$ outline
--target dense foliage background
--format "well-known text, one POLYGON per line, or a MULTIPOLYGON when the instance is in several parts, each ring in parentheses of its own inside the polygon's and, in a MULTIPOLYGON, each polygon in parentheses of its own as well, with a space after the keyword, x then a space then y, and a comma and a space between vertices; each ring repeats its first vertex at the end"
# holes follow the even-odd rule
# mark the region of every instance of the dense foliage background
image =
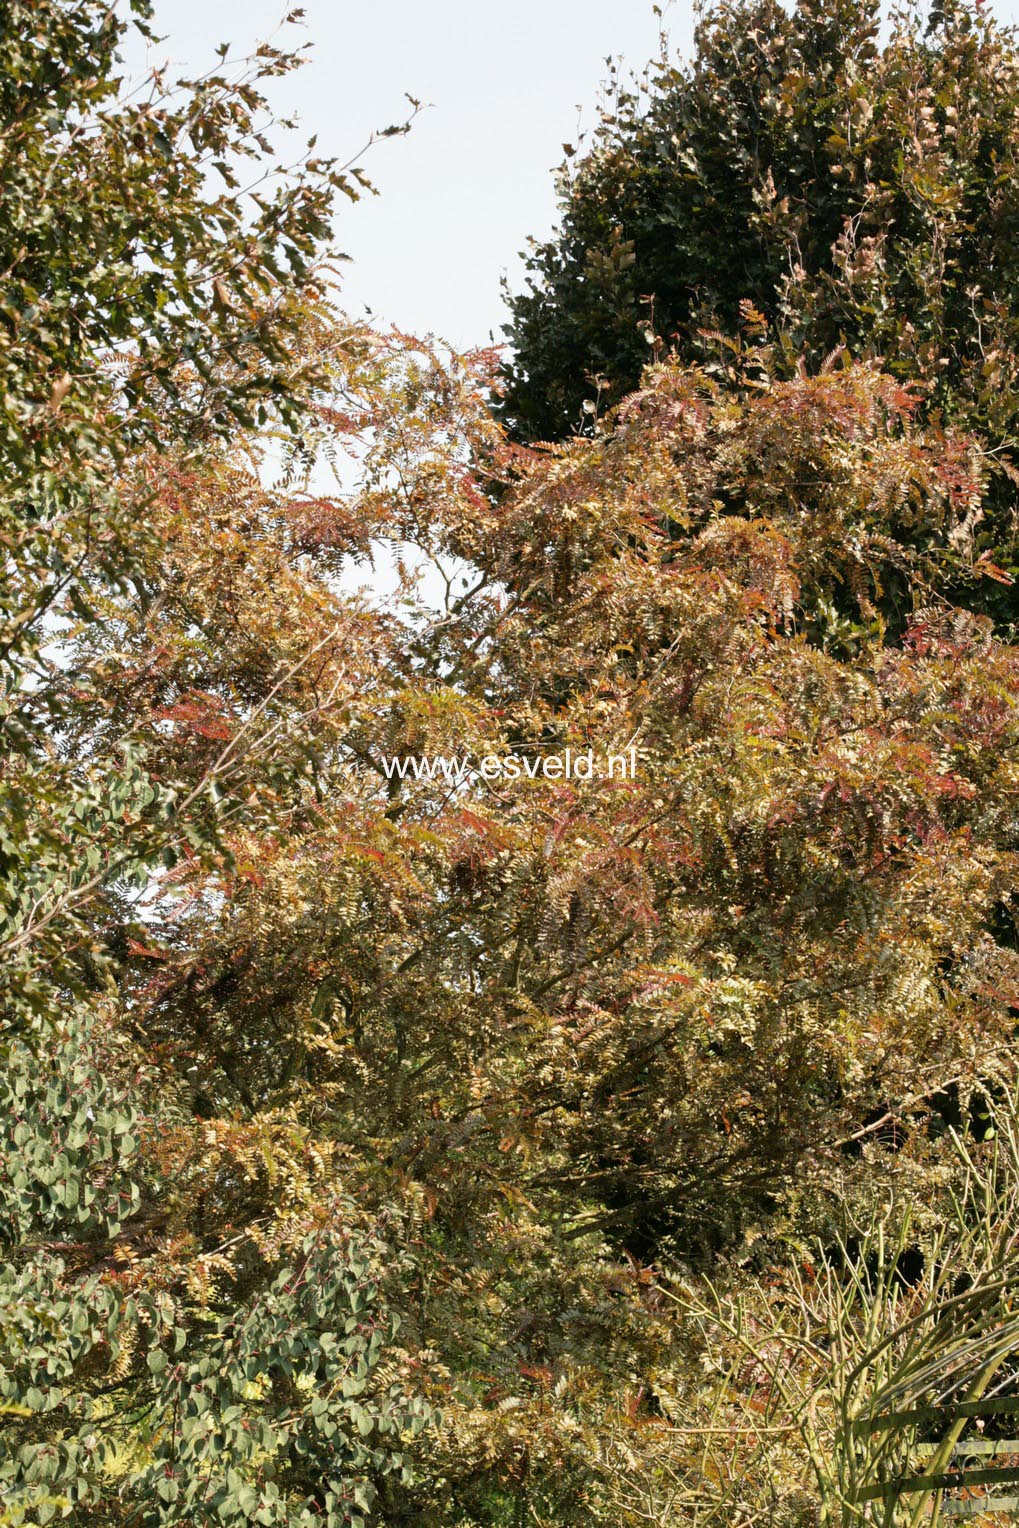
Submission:
MULTIPOLYGON (((667 51, 638 84, 615 78, 589 148, 567 160, 560 177, 562 222, 556 237, 529 250, 527 288, 512 297, 504 416, 523 439, 559 439, 637 386, 648 358, 672 351, 742 385, 760 386, 836 355, 877 360, 892 376, 914 383, 925 414, 978 432, 1003 477, 986 496, 976 536, 980 549, 1013 573, 1017 572, 1010 454, 1016 441, 1017 313, 1016 43, 984 7, 954 3, 882 14, 878 0, 806 0, 794 6, 738 1, 711 7, 699 22, 691 64, 680 68, 667 51)), ((965 604, 980 603, 1012 627, 1015 595, 989 583, 975 590, 963 574, 958 593, 965 604)))
POLYGON ((366 1525, 917 1524, 937 1517, 940 1493, 884 1497, 925 1441, 943 1471, 956 1435, 869 1428, 888 1409, 1015 1395, 1019 776, 1013 549, 1011 206, 1019 57, 1009 34, 962 8, 901 22, 880 45, 873 13, 851 5, 725 6, 703 20, 695 63, 627 97, 567 186, 562 239, 534 256, 552 280, 515 302, 515 359, 370 330, 343 317, 325 260, 334 199, 357 196, 365 177, 313 158, 281 174, 262 128, 264 82, 298 60, 265 48, 240 82, 221 73, 121 100, 117 56, 129 18, 91 0, 0 7, 10 75, 0 84, 3 286, 0 922, 0 1503, 9 1523, 366 1525), (633 777, 491 779, 392 772, 392 758, 562 755, 636 755, 633 777), (349 593, 349 571, 389 548, 402 558, 399 597, 386 606, 349 593), (445 596, 424 600, 414 558, 429 562, 445 596))

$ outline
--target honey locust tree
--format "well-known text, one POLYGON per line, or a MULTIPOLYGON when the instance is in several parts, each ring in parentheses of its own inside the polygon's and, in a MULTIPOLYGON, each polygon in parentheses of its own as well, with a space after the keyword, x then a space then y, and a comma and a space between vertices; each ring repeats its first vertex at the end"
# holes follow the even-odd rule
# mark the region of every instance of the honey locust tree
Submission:
MULTIPOLYGON (((8 629, 8 834, 0 1317, 4 1508, 14 1519, 81 1523, 571 1523, 620 1522, 619 1494, 603 1468, 620 1437, 634 1448, 678 1381, 711 1414, 710 1384, 661 1291, 662 1271, 766 1263, 810 1234, 835 1240, 853 1207, 890 1183, 931 1193, 948 1175, 936 1105, 951 1092, 962 1102, 1014 1065, 1016 658, 980 611, 1005 574, 977 539, 992 459, 978 441, 924 413, 922 392, 868 364, 767 378, 664 364, 588 437, 542 452, 510 445, 484 400, 495 362, 361 332, 323 309, 314 265, 271 263, 227 189, 208 236, 226 287, 157 285, 143 325, 150 261, 198 258, 196 232, 175 258, 156 237, 117 270, 132 295, 119 322, 20 415, 27 456, 7 513, 21 620, 8 629), (420 754, 557 756, 638 750, 634 779, 394 779, 383 760, 420 754), (436 612, 417 598, 409 565, 391 610, 350 595, 348 574, 382 542, 431 558, 445 593, 436 612), (308 464, 349 447, 363 459, 358 496, 324 491, 308 464), (275 481, 270 463, 285 424, 297 433, 275 481), (30 484, 50 494, 45 544, 30 484)), ((75 197, 109 163, 112 219, 149 129, 109 95, 64 190, 75 197)), ((219 84, 178 96, 177 174, 204 101, 228 151, 259 105, 219 84)), ((75 60, 91 13, 67 5, 29 12, 75 60)), ((277 233, 320 209, 328 186, 282 188, 277 233)), ((98 279, 68 216, 47 236, 79 249, 79 284, 98 279)), ((209 201, 186 175, 176 201, 199 222, 209 201)), ((66 161, 57 156, 25 203, 27 219, 66 161)))
MULTIPOLYGON (((290 483, 265 490, 241 463, 208 459, 201 473, 155 464, 163 535, 141 599, 123 600, 116 634, 87 633, 114 714, 138 717, 168 771, 203 772, 205 751, 229 740, 274 673, 311 651, 278 706, 308 718, 309 772, 276 782, 273 810, 224 822, 222 862, 185 858, 133 909, 106 1014, 126 1069, 140 1059, 137 1208, 103 1248, 102 1278, 166 1291, 186 1354, 204 1351, 206 1324, 242 1307, 275 1247, 336 1222, 386 1239, 394 1261, 374 1282, 400 1321, 399 1348, 363 1383, 379 1407, 437 1406, 414 1480, 386 1467, 385 1448, 366 1467, 379 1523, 618 1522, 602 1463, 620 1436, 632 1446, 686 1359, 650 1264, 698 1270, 844 1229, 847 1203, 891 1182, 913 1192, 946 1176, 937 1103, 952 1090, 963 1102, 1015 1063, 1016 656, 981 615, 938 595, 944 569, 969 554, 967 524, 987 462, 969 438, 917 421, 915 394, 868 365, 735 393, 703 370, 660 365, 594 436, 539 453, 508 445, 479 392, 493 357, 443 359, 423 345, 308 334, 347 388, 304 433, 309 453, 364 428, 364 488, 355 502, 290 483), (618 753, 633 745, 639 761, 634 779, 393 779, 383 760, 414 755, 618 753), (415 604, 409 570, 394 610, 369 609, 336 576, 379 542, 415 547, 445 572, 440 609, 415 604), (362 357, 363 386, 351 381, 350 346, 362 357)), ((124 1413, 165 1406, 139 1347, 95 1363, 124 1413)), ((204 1511, 190 1456, 155 1453, 192 1513, 204 1511)), ((288 1453, 232 1456, 254 1501, 288 1453)), ((156 1436, 134 1429, 135 1457, 150 1469, 156 1436)))
MULTIPOLYGON (((518 1191, 520 1223, 541 1222, 544 1267, 495 1249, 513 1293, 501 1344, 479 1333, 486 1368, 455 1397, 469 1411, 452 1438, 477 1450, 449 1470, 481 1521, 498 1521, 485 1490, 494 1472, 505 1498, 541 1503, 556 1480, 584 1480, 583 1462, 632 1405, 650 1416, 664 1337, 638 1263, 736 1257, 747 1240, 833 1234, 850 1198, 895 1175, 908 1192, 937 1181, 941 1100, 1015 1068, 1015 653, 977 612, 944 603, 945 569, 972 555, 965 541, 987 463, 975 442, 916 422, 915 395, 873 368, 857 366, 737 395, 701 371, 661 366, 595 439, 493 466, 516 477, 486 508, 478 480, 451 481, 398 456, 399 531, 480 572, 418 648, 441 684, 442 702, 404 714, 406 751, 449 751, 449 682, 486 709, 482 734, 506 750, 619 752, 633 742, 642 761, 637 781, 475 783, 469 795, 430 785, 401 786, 400 824, 422 815, 454 860, 434 905, 436 943, 416 896, 414 939, 399 948, 398 986, 379 1015, 378 1062, 395 1082, 409 1171, 431 1188, 443 1257, 458 1226, 465 1261, 477 1263, 480 1189, 488 1183, 498 1225, 508 1218, 499 1201, 518 1191), (613 1278, 621 1315, 610 1342, 595 1318, 613 1278), (464 1048, 443 1088, 441 1053, 468 1023, 464 1048), (586 1299, 561 1269, 587 1248, 586 1299), (420 1097, 418 1139, 405 1122, 414 1091, 420 1097), (502 1385, 489 1385, 493 1349, 503 1354, 502 1385), (428 980, 429 946, 450 965, 428 980), (500 1463, 478 1471, 502 1434, 500 1463), (548 1451, 550 1410, 560 1455, 548 1451)), ((364 1100, 372 1031, 355 989, 344 987, 352 1049, 349 1091, 364 1100)), ((552 1521, 599 1511, 590 1487, 544 1507, 552 1521)), ((476 1302, 442 1317, 442 1329, 466 1333, 476 1302)))

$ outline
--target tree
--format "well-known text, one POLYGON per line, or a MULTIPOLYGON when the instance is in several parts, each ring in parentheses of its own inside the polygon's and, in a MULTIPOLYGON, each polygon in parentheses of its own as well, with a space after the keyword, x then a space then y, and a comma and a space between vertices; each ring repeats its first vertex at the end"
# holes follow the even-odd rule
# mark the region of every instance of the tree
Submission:
MULTIPOLYGON (((323 409, 308 449, 366 427, 365 490, 355 504, 288 484, 269 489, 229 457, 184 480, 161 465, 162 548, 99 662, 115 711, 165 719, 159 750, 199 772, 210 731, 231 726, 290 652, 317 653, 277 704, 299 720, 318 695, 306 775, 287 771, 262 817, 226 821, 222 864, 189 858, 135 910, 110 1021, 150 1065, 139 1204, 105 1255, 131 1258, 138 1283, 187 1290, 178 1325, 204 1353, 210 1321, 246 1302, 253 1247, 292 1243, 292 1222, 328 1224, 341 1187, 357 1224, 394 1250, 379 1289, 402 1322, 389 1369, 398 1392, 439 1410, 413 1481, 376 1471, 378 1521, 500 1524, 531 1508, 551 1523, 616 1522, 599 1461, 683 1354, 647 1263, 704 1271, 832 1228, 889 1177, 906 1193, 945 1174, 937 1102, 953 1085, 965 1100, 1012 1056, 1016 954, 1012 909, 1016 655, 980 619, 937 602, 932 545, 949 555, 981 470, 962 440, 918 425, 900 384, 867 366, 791 381, 737 399, 704 372, 661 365, 594 437, 538 453, 507 446, 483 402, 488 357, 443 359, 425 346, 353 336, 365 348, 364 388, 323 409), (449 592, 439 614, 368 611, 336 587, 338 559, 366 553, 366 537, 414 545, 445 568, 449 592), (397 775, 384 762, 422 755, 552 757, 591 749, 603 768, 592 781, 397 775), (632 781, 606 778, 603 761, 633 743, 640 763, 632 781), (889 648, 882 623, 895 616, 902 640, 889 648)), ((140 1351, 116 1378, 122 1411, 152 1395, 140 1351)), ((262 1485, 257 1459, 235 1466, 251 1491, 262 1485)))
MULTIPOLYGON (((4 680, 3 725, 7 754, 0 896, 5 918, 4 983, 24 1004, 36 990, 39 966, 57 961, 68 936, 62 919, 118 854, 125 870, 144 853, 137 840, 163 848, 174 809, 165 791, 154 788, 136 758, 94 761, 90 777, 55 746, 68 710, 82 699, 53 645, 62 618, 91 618, 83 584, 122 587, 146 530, 146 486, 135 478, 127 495, 120 469, 143 444, 182 442, 197 450, 211 437, 270 415, 296 426, 311 378, 293 342, 300 313, 321 288, 319 256, 335 189, 354 194, 356 185, 326 162, 309 159, 289 177, 276 173, 260 125, 262 82, 295 66, 296 57, 267 47, 239 83, 216 73, 169 88, 158 75, 131 102, 118 100, 118 46, 129 24, 100 0, 49 0, 5 8, 3 37, 8 63, 0 98, 0 171, 7 210, 0 254, 6 274, 0 352, 4 381, 2 514, 6 567, 0 640, 4 680), (242 195, 238 179, 246 163, 263 182, 253 196, 242 195)), ((135 3, 136 24, 148 35, 149 5, 135 3)))
MULTIPOLYGON (((400 1466, 398 1436, 421 1423, 392 1378, 373 1378, 393 1326, 377 1284, 377 1268, 391 1265, 380 1230, 333 1196, 328 1210, 248 1245, 247 1295, 185 1327, 177 1321, 185 1286, 132 1277, 132 1238, 144 1237, 163 1185, 142 1150, 148 1058, 109 1016, 117 963, 131 951, 130 901, 183 860, 222 864, 224 819, 259 816, 274 788, 306 770, 297 709, 286 741, 274 704, 297 663, 232 696, 241 712, 227 738, 221 716, 201 717, 189 690, 167 699, 167 716, 118 706, 115 647, 129 590, 152 622, 150 570, 159 556, 158 452, 171 453, 179 473, 194 472, 224 440, 261 425, 297 435, 321 383, 302 338, 325 289, 322 259, 336 192, 355 197, 364 177, 310 156, 284 173, 263 130, 264 83, 299 63, 297 55, 264 46, 238 76, 232 67, 169 87, 157 72, 133 98, 121 98, 118 49, 131 22, 100 0, 48 0, 4 6, 0 19, 6 62, 0 93, 0 181, 4 192, 0 531, 5 561, 0 617, 2 780, 0 787, 0 1051, 3 1067, 0 1179, 0 1357, 4 1437, 0 1481, 10 1521, 49 1521, 58 1511, 82 1521, 194 1520, 196 1491, 223 1519, 357 1523, 370 1498, 372 1476, 400 1466), (236 1472, 253 1453, 286 1457, 256 1496, 236 1472), (207 751, 160 747, 161 732, 182 714, 207 751), (226 1428, 218 1460, 209 1434, 226 1428)), ((159 683, 148 650, 130 681, 143 696, 159 683)), ((150 36, 147 0, 132 0, 133 23, 150 36)))
MULTIPOLYGON (((820 367, 826 357, 878 358, 889 374, 918 385, 926 412, 978 433, 1001 468, 981 503, 976 546, 1014 575, 1016 547, 1010 454, 1016 437, 1013 383, 1017 362, 1015 238, 1019 120, 1015 37, 984 12, 953 4, 932 11, 927 25, 913 9, 895 13, 887 41, 881 42, 877 0, 802 0, 796 7, 742 2, 714 6, 700 22, 689 67, 659 61, 640 90, 616 82, 589 148, 561 173, 561 231, 529 253, 527 287, 511 299, 505 417, 521 439, 559 439, 637 385, 646 362, 673 346, 681 358, 734 367, 724 341, 741 340, 748 349, 739 368, 743 385, 820 367)), ((1006 585, 985 585, 977 594, 1002 622, 1014 620, 1014 597, 1006 585)), ((967 582, 954 582, 950 594, 966 599, 967 582)))

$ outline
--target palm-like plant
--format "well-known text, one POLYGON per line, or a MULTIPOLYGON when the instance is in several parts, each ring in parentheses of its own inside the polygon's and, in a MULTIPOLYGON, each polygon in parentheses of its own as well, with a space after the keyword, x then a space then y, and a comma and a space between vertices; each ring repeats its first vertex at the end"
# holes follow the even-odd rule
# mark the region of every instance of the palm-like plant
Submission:
POLYGON ((660 1392, 667 1422, 632 1440, 615 1439, 606 1458, 610 1494, 626 1523, 715 1525, 811 1522, 826 1528, 914 1528, 941 1520, 947 1470, 966 1426, 1019 1407, 1013 1356, 1019 1349, 1019 1096, 997 1106, 993 1141, 977 1151, 953 1135, 959 1169, 942 1226, 922 1238, 923 1272, 907 1278, 905 1254, 917 1248, 916 1216, 890 1197, 881 1209, 814 1256, 727 1292, 700 1281, 679 1280, 664 1289, 709 1375, 697 1394, 660 1392))

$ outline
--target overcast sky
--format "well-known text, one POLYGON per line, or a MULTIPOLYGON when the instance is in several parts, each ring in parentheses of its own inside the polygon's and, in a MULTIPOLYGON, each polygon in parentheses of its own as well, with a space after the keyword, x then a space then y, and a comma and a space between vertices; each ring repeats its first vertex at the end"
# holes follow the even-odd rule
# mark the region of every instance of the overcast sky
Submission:
MULTIPOLYGON (((405 92, 431 103, 407 136, 378 144, 362 161, 382 194, 339 211, 336 244, 353 258, 344 278, 348 309, 417 332, 432 331, 458 345, 485 342, 504 320, 499 281, 504 270, 519 273, 517 254, 529 235, 546 235, 553 227, 555 208, 551 170, 561 160, 563 142, 576 142, 578 115, 590 127, 608 54, 640 70, 658 49, 659 24, 650 0, 305 0, 304 23, 276 32, 287 7, 282 0, 156 0, 156 26, 167 40, 149 58, 195 68, 211 64, 220 41, 237 53, 271 34, 314 43, 310 64, 273 87, 281 114, 296 110, 321 151, 347 160, 374 130, 406 116, 405 92)), ((665 15, 671 36, 688 48, 693 23, 690 0, 676 0, 665 15)))

